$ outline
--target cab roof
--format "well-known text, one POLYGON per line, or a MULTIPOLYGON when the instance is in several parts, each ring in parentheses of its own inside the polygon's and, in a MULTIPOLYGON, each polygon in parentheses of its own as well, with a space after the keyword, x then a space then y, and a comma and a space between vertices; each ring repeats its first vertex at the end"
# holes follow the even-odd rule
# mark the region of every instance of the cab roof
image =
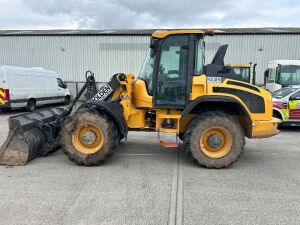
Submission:
POLYGON ((205 35, 205 31, 198 29, 184 29, 180 30, 162 30, 154 31, 156 32, 152 33, 152 37, 157 38, 164 38, 170 35, 181 34, 194 34, 205 35))
POLYGON ((236 68, 236 67, 249 68, 251 67, 251 64, 226 64, 229 66, 236 68))

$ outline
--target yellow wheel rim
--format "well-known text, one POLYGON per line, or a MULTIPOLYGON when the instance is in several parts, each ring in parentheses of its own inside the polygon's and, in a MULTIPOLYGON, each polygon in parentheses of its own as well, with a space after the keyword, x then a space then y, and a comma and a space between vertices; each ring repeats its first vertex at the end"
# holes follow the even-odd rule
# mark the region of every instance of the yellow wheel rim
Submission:
POLYGON ((72 137, 72 141, 74 146, 78 151, 83 153, 86 154, 92 154, 100 150, 103 145, 103 135, 101 129, 94 125, 90 124, 86 124, 81 126, 80 126, 76 129, 75 133, 72 137))
POLYGON ((228 131, 226 129, 219 127, 212 127, 204 131, 200 138, 200 150, 207 156, 213 158, 219 158, 223 157, 229 153, 231 148, 232 142, 232 138, 228 131))

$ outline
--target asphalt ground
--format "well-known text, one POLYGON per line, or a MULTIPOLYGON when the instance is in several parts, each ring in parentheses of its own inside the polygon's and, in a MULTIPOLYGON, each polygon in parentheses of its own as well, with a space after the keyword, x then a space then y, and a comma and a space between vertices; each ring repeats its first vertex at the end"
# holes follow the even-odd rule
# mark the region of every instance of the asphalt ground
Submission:
MULTIPOLYGON (((122 142, 111 159, 99 167, 82 167, 72 163, 60 150, 46 157, 38 158, 23 167, 0 166, 0 224, 28 224, 32 225, 53 224, 109 224, 113 225, 126 224, 151 224, 155 225, 164 224, 240 224, 300 224, 300 129, 294 128, 285 129, 278 135, 271 138, 247 140, 244 153, 237 162, 227 169, 205 169, 192 162, 181 148, 166 149, 159 146, 156 133, 130 132, 127 142, 122 142)), ((4 141, 8 132, 7 117, 17 114, 0 112, 0 143, 4 141)))

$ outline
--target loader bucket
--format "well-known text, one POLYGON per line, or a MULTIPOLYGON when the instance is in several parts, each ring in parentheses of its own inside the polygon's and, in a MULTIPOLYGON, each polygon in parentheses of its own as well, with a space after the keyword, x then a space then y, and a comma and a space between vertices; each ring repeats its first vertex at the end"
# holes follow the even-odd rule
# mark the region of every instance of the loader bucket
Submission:
POLYGON ((52 151, 54 151, 57 146, 56 138, 57 138, 60 128, 57 124, 57 119, 64 114, 66 110, 62 108, 56 108, 54 109, 48 109, 20 115, 11 117, 8 119, 9 127, 9 132, 8 136, 6 140, 2 145, 0 149, 0 165, 6 165, 15 166, 24 165, 36 157, 40 155, 45 155, 52 151))

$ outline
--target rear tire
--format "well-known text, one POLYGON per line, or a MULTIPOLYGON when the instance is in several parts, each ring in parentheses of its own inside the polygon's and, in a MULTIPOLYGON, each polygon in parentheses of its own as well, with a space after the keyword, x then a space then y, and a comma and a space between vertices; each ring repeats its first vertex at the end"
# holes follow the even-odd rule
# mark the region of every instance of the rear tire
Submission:
POLYGON ((33 112, 36 108, 36 103, 34 99, 29 99, 26 106, 26 111, 29 112, 33 112))
POLYGON ((190 124, 184 136, 184 147, 193 160, 197 161, 202 166, 208 168, 221 168, 228 167, 237 160, 242 153, 245 143, 244 133, 239 123, 224 113, 219 111, 215 111, 213 112, 206 112, 196 117, 190 124))
POLYGON ((75 162, 79 165, 92 166, 98 165, 103 162, 107 159, 114 153, 114 149, 118 143, 119 140, 117 128, 114 123, 109 117, 104 114, 101 114, 95 111, 88 111, 88 109, 82 109, 75 113, 71 116, 67 118, 61 133, 61 142, 64 154, 68 155, 70 160, 75 162), (93 144, 84 146, 82 144, 84 136, 77 138, 78 134, 82 134, 77 129, 86 129, 86 126, 91 131, 87 130, 90 134, 94 128, 96 136, 100 138, 99 145, 93 146, 93 144))

